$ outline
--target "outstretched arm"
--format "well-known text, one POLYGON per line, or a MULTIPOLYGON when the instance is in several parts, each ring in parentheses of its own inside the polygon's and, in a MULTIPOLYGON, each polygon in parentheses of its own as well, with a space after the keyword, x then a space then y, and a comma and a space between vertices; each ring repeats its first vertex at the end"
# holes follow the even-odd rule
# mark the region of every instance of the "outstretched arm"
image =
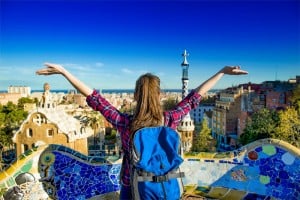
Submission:
POLYGON ((85 96, 87 96, 91 94, 93 90, 86 85, 60 65, 56 64, 49 63, 45 63, 46 68, 41 69, 36 71, 36 74, 41 75, 45 75, 60 74, 64 76, 77 90, 85 96))
POLYGON ((248 72, 243 70, 241 70, 239 66, 226 66, 210 78, 196 88, 195 91, 199 93, 202 96, 204 96, 206 92, 210 90, 219 80, 224 74, 233 75, 239 75, 248 74, 248 72))

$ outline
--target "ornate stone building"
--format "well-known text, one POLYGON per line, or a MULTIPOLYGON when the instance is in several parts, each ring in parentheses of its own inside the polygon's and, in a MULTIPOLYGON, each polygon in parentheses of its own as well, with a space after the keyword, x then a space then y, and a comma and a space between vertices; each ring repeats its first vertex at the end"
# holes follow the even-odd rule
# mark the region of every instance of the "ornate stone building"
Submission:
POLYGON ((34 110, 30 111, 28 117, 22 124, 19 129, 15 134, 12 141, 16 144, 17 157, 18 156, 23 153, 27 150, 39 145, 48 144, 58 144, 66 146, 87 155, 88 151, 87 138, 93 134, 93 130, 91 128, 84 125, 80 121, 69 115, 62 109, 56 106, 56 102, 51 98, 50 85, 45 83, 44 88, 44 92, 38 107, 34 110))

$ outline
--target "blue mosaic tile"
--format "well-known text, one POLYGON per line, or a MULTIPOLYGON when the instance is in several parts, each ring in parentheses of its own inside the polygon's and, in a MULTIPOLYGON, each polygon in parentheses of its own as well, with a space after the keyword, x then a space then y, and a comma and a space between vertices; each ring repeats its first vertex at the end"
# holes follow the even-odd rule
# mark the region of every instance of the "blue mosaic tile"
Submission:
MULTIPOLYGON (((108 193, 113 191, 117 191, 120 189, 119 180, 118 182, 119 176, 120 165, 102 164, 97 165, 84 162, 88 160, 88 157, 77 153, 73 155, 67 155, 71 152, 74 152, 67 148, 58 147, 60 151, 54 150, 49 154, 49 160, 53 159, 52 167, 51 176, 47 177, 47 181, 44 182, 50 187, 53 186, 54 190, 53 197, 59 199, 87 199, 97 195, 108 193), (81 155, 80 158, 75 156, 81 155), (53 158, 50 158, 52 154, 53 158), (83 158, 84 160, 80 159, 83 158)), ((41 169, 47 163, 45 163, 40 165, 41 169)), ((46 171, 45 174, 49 174, 46 171)), ((40 157, 43 159, 43 156, 40 157)))
POLYGON ((251 150, 245 153, 241 161, 243 168, 239 168, 237 162, 228 162, 225 160, 219 160, 220 165, 221 164, 231 163, 237 165, 225 174, 218 180, 213 183, 212 186, 217 187, 227 187, 239 190, 245 190, 246 187, 248 192, 253 193, 246 197, 246 199, 263 199, 267 197, 273 199, 286 199, 287 195, 293 199, 299 199, 300 183, 300 159, 283 148, 269 144, 266 144, 251 150), (240 170, 245 173, 239 173, 240 170), (255 152, 258 154, 256 158, 255 152))
POLYGON ((252 193, 248 193, 243 199, 244 200, 265 200, 266 198, 266 196, 262 195, 260 195, 252 193))
MULTIPOLYGON (((211 184, 210 186, 231 188, 237 190, 241 190, 249 192, 244 199, 286 199, 287 195, 291 199, 300 199, 300 159, 286 150, 277 146, 266 144, 242 154, 238 151, 234 151, 234 155, 239 156, 228 160, 223 160, 211 159, 201 160, 208 165, 213 165, 217 168, 226 165, 232 165, 231 169, 211 184)), ((99 195, 118 190, 120 189, 119 181, 120 164, 113 165, 109 164, 97 164, 91 162, 91 158, 67 148, 57 145, 51 145, 48 150, 49 154, 45 156, 40 165, 41 169, 41 176, 44 180, 46 191, 55 198, 60 199, 87 199, 99 195)), ((190 159, 186 162, 199 162, 200 159, 190 159)), ((205 163, 200 170, 206 170, 205 163)), ((200 179, 198 185, 205 184, 200 179)), ((217 176, 217 174, 212 175, 217 176)))

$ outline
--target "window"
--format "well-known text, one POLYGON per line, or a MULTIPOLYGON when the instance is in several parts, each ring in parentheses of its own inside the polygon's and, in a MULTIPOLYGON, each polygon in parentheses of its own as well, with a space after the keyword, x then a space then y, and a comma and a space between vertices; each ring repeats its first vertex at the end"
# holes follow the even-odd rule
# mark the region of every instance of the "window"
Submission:
POLYGON ((29 151, 29 148, 27 144, 22 144, 21 147, 21 153, 23 153, 27 151, 28 149, 29 151))
POLYGON ((47 136, 49 137, 53 137, 54 135, 54 130, 52 129, 48 129, 47 132, 47 136))
POLYGON ((281 93, 279 97, 279 102, 280 104, 284 104, 285 102, 285 94, 283 93, 281 93))
POLYGON ((37 114, 33 119, 33 122, 40 126, 41 124, 46 123, 47 123, 46 118, 42 115, 41 114, 37 114))
POLYGON ((28 128, 27 131, 27 137, 31 138, 32 136, 33 138, 33 130, 30 128, 28 128))

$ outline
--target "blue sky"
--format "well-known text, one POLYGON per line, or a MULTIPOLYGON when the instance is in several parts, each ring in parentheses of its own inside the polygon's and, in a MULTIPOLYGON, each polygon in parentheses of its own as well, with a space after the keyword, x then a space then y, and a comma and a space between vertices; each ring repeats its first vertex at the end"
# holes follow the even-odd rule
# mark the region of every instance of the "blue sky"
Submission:
POLYGON ((38 0, 31 1, 25 0, 0 0, 0 90, 6 90, 9 85, 24 85, 29 86, 33 89, 42 89, 43 83, 48 82, 52 89, 72 89, 71 85, 60 76, 35 76, 35 71, 43 66, 43 62, 52 62, 62 64, 92 88, 101 89, 133 89, 136 79, 145 72, 151 72, 161 77, 162 89, 181 89, 181 71, 182 53, 186 48, 189 53, 189 89, 194 88, 204 81, 225 65, 239 65, 250 73, 245 76, 225 76, 214 88, 222 88, 247 82, 260 83, 266 80, 287 80, 300 74, 300 1, 295 0, 231 1, 213 0, 141 1, 127 1, 67 0, 63 1, 53 0, 46 1, 38 0))

